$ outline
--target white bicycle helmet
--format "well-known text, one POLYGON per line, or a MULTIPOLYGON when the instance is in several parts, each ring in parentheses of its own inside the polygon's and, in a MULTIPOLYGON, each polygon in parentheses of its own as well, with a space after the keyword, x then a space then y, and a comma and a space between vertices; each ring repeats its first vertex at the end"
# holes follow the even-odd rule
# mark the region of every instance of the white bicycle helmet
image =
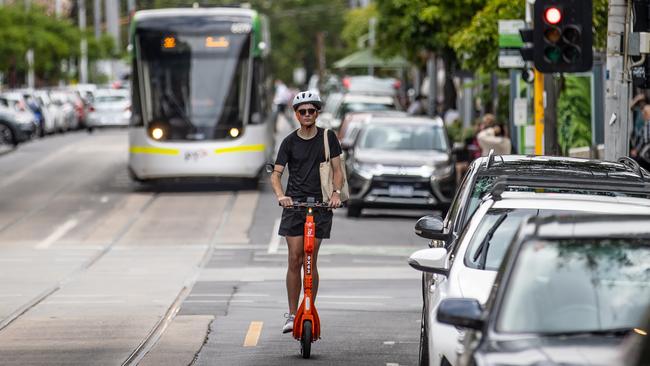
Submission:
POLYGON ((293 100, 292 106, 295 111, 300 105, 307 104, 313 104, 319 111, 322 107, 322 102, 318 93, 311 91, 303 91, 296 94, 293 100))

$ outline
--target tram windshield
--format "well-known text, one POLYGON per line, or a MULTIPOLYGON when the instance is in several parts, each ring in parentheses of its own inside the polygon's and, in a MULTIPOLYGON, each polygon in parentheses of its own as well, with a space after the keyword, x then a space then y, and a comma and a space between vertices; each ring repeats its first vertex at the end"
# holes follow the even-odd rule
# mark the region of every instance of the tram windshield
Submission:
POLYGON ((142 117, 147 125, 154 123, 166 125, 168 131, 167 140, 193 140, 216 139, 227 137, 230 128, 242 128, 244 121, 249 77, 248 72, 250 48, 250 34, 182 34, 148 30, 139 32, 137 38, 139 53, 138 78, 143 105, 142 117))

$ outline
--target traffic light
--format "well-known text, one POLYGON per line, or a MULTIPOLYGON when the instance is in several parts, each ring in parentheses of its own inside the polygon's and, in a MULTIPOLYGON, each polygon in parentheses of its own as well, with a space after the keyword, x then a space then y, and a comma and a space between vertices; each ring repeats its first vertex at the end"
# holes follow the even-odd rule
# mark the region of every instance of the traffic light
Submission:
POLYGON ((533 56, 535 66, 541 73, 568 72, 583 72, 591 69, 593 61, 592 8, 592 0, 536 0, 534 5, 533 56))

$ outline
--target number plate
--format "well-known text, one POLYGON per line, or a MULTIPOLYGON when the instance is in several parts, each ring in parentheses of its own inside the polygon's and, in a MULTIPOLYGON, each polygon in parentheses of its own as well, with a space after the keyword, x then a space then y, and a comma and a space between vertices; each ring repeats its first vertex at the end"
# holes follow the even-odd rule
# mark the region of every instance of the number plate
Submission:
POLYGON ((389 194, 390 196, 399 197, 412 197, 413 195, 413 190, 414 192, 413 186, 394 185, 390 185, 392 186, 389 186, 389 194))

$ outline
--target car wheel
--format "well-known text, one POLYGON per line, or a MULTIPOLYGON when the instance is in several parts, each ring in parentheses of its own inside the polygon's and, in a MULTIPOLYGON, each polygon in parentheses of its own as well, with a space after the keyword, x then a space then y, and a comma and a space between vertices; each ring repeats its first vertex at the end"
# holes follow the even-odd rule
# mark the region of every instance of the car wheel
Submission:
POLYGON ((347 208, 347 216, 350 217, 360 217, 361 215, 362 208, 361 206, 349 204, 347 208))
POLYGON ((421 328, 419 350, 419 357, 418 366, 429 366, 429 356, 428 341, 428 337, 426 329, 427 329, 426 309, 423 305, 421 319, 421 328))

